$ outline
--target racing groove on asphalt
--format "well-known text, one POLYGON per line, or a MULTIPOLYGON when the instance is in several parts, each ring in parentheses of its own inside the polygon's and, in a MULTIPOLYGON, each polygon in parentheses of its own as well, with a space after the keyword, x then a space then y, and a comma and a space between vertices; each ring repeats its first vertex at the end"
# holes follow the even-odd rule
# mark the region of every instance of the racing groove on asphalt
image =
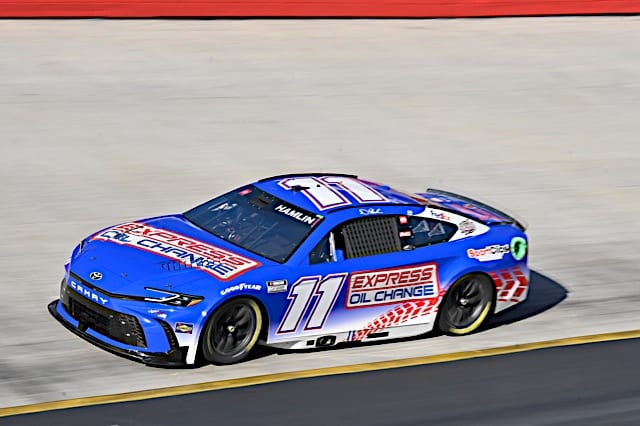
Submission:
POLYGON ((49 424, 80 425, 111 425, 240 424, 371 425, 479 424, 503 425, 544 424, 564 425, 640 424, 640 384, 637 373, 637 360, 640 353, 640 339, 627 340, 543 349, 527 352, 421 366, 296 380, 248 387, 132 402, 79 408, 4 418, 2 425, 17 426, 49 424))

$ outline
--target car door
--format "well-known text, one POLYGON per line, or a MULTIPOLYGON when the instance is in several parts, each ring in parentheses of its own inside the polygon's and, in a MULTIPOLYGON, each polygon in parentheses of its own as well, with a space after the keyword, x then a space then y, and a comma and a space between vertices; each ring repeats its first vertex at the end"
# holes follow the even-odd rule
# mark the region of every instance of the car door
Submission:
POLYGON ((292 339, 304 336, 332 334, 343 340, 361 340, 358 336, 369 335, 382 324, 388 327, 416 320, 410 316, 384 321, 400 308, 423 306, 426 300, 435 300, 439 293, 436 250, 424 250, 427 245, 424 233, 435 228, 424 225, 422 219, 414 220, 404 215, 380 215, 345 221, 325 235, 309 254, 308 265, 289 290, 288 296, 289 304, 274 336, 275 340, 292 339), (413 232, 412 227, 417 227, 417 233, 413 232))

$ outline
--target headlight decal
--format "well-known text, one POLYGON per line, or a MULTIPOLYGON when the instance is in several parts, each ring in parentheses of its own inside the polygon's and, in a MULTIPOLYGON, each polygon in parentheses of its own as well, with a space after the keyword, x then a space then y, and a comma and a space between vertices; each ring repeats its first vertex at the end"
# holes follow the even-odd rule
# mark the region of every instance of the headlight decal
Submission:
POLYGON ((157 297, 145 297, 144 300, 150 302, 159 303, 173 306, 188 307, 195 305, 205 299, 200 296, 196 296, 168 291, 149 287, 145 287, 146 290, 155 292, 163 294, 165 296, 157 297))

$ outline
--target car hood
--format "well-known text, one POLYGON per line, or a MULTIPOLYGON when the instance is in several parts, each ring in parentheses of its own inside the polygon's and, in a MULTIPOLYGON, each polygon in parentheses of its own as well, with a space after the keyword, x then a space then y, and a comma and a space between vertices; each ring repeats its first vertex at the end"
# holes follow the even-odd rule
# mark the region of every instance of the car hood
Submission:
POLYGON ((89 237, 74 251, 69 268, 70 272, 82 280, 110 293, 128 295, 147 295, 146 287, 189 293, 195 292, 202 281, 204 289, 218 289, 236 280, 247 272, 260 266, 267 261, 228 243, 206 232, 189 222, 181 214, 147 219, 117 225, 100 231, 89 237))

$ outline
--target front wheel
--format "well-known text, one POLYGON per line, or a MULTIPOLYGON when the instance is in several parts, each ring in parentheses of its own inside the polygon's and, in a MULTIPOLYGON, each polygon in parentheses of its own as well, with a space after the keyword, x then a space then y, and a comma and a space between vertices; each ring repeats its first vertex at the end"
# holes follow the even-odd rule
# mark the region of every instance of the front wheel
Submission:
POLYGON ((492 312, 494 286, 491 280, 488 276, 479 274, 469 274, 461 278, 454 283, 448 291, 440 307, 438 326, 441 331, 448 334, 461 335, 468 334, 478 329, 488 318, 492 312))
POLYGON ((246 298, 237 298, 224 304, 214 311, 203 332, 202 346, 205 359, 216 364, 232 364, 242 360, 248 356, 258 339, 262 326, 262 315, 259 307, 254 300, 246 298))

